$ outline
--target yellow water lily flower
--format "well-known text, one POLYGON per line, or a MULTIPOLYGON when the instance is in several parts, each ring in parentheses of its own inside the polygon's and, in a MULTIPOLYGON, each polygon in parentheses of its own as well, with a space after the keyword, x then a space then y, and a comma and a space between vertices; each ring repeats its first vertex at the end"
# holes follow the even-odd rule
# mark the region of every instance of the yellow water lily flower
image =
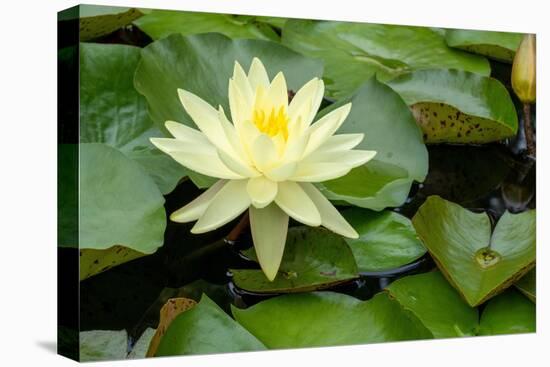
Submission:
POLYGON ((323 97, 324 83, 316 77, 304 85, 288 104, 288 92, 284 75, 281 71, 270 81, 264 66, 259 59, 253 58, 248 75, 236 61, 228 92, 232 123, 226 116, 221 105, 217 110, 193 93, 179 89, 178 94, 183 106, 200 131, 172 121, 166 121, 166 128, 175 138, 151 138, 152 143, 184 166, 196 172, 220 179, 216 183, 189 204, 171 214, 170 219, 176 222, 198 221, 190 231, 197 234, 220 228, 249 209, 251 230, 257 257, 263 271, 269 280, 274 280, 280 265, 286 240, 289 217, 310 226, 323 226, 336 233, 351 238, 358 238, 357 234, 337 210, 313 184, 340 177, 373 158, 376 151, 351 150, 363 140, 363 134, 349 134, 333 135, 343 123, 351 110, 351 103, 339 107, 312 124, 323 97))

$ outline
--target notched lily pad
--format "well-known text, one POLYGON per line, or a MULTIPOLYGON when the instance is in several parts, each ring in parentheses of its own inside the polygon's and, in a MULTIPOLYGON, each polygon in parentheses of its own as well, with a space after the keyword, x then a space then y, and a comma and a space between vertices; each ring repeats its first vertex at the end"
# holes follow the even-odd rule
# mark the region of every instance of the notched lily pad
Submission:
POLYGON ((415 71, 398 77, 388 82, 393 89, 398 92, 409 106, 417 122, 422 129, 425 142, 430 143, 485 143, 501 140, 515 135, 518 127, 516 110, 509 94, 504 86, 498 80, 473 73, 463 71, 447 69, 427 69, 415 71))
POLYGON ((443 273, 454 287, 459 291, 471 306, 479 305, 508 287, 532 268, 535 262, 535 211, 531 210, 518 214, 505 213, 498 222, 492 234, 490 220, 486 213, 474 213, 437 196, 430 196, 417 212, 412 221, 417 233, 443 273))
POLYGON ((170 324, 160 342, 155 356, 172 356, 196 354, 218 353, 262 350, 266 347, 251 334, 229 316, 204 294, 201 301, 194 307, 178 315, 170 324))
POLYGON ((475 30, 447 29, 445 36, 446 42, 450 47, 462 49, 474 53, 486 56, 492 59, 503 62, 512 63, 515 53, 518 48, 523 36, 519 33, 475 30))
POLYGON ((316 292, 312 293, 289 294, 268 299, 244 310, 232 307, 232 312, 236 320, 266 345, 269 349, 331 346, 433 338, 432 334, 410 311, 403 309, 398 302, 389 298, 385 292, 379 293, 368 301, 362 301, 347 295, 330 292, 316 292))
POLYGON ((536 268, 534 268, 526 274, 520 279, 515 283, 516 288, 520 291, 533 302, 536 302, 536 268))
POLYGON ((342 213, 348 222, 352 225, 359 235, 359 239, 345 239, 352 251, 360 272, 381 271, 402 266, 416 260, 426 253, 426 250, 418 238, 416 232, 409 219, 395 212, 385 211, 380 213, 358 208, 347 209, 342 213))
POLYGON ((480 326, 479 335, 498 335, 505 334, 528 333, 536 331, 536 306, 515 289, 512 288, 490 300, 485 307, 480 318, 480 326))
POLYGON ((478 324, 478 310, 469 306, 461 297, 457 291, 451 286, 440 272, 435 271, 427 273, 404 277, 392 283, 387 287, 390 297, 394 298, 404 307, 414 313, 433 334, 437 338, 471 336, 476 335, 478 324))
POLYGON ((132 8, 117 7, 96 5, 80 5, 79 8, 80 13, 79 26, 80 41, 87 41, 110 33, 120 28, 129 24, 143 15, 138 9, 132 8))
MULTIPOLYGON (((284 253, 277 276, 271 283, 261 270, 250 269, 232 270, 233 280, 237 286, 248 291, 259 293, 287 293, 304 292, 326 288, 358 277, 357 267, 352 252, 342 237, 322 228, 295 227, 289 229, 284 253)), ((257 260, 253 247, 244 253, 247 257, 257 260)))

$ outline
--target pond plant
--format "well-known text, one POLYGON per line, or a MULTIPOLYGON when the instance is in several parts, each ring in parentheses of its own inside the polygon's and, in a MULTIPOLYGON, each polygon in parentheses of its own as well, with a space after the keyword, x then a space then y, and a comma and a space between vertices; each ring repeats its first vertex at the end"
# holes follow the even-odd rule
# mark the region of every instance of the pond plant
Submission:
POLYGON ((536 319, 535 110, 535 37, 513 33, 108 7, 84 5, 60 13, 58 62, 60 74, 59 145, 59 271, 76 264, 75 278, 60 272, 59 353, 83 361, 327 346, 534 332, 536 319), (67 298, 78 297, 79 310, 67 298))

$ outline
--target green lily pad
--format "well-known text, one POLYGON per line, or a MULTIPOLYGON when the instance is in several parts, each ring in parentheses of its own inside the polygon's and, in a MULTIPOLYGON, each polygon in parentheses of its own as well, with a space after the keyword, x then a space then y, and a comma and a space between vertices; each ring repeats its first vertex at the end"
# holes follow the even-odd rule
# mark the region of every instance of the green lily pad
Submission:
MULTIPOLYGON (((304 292, 326 288, 358 277, 356 264, 352 252, 342 237, 326 229, 307 227, 292 227, 288 232, 284 253, 278 273, 273 281, 269 281, 261 270, 251 269, 231 270, 235 284, 242 289, 258 293, 285 293, 304 292)), ((254 249, 245 251, 245 255, 257 261, 254 249)))
POLYGON ((271 27, 266 23, 259 21, 256 17, 225 14, 211 13, 162 10, 152 10, 151 12, 135 21, 134 24, 155 40, 160 39, 175 33, 186 35, 204 33, 220 33, 231 38, 261 39, 278 41, 279 37, 271 27))
POLYGON ((79 149, 77 144, 58 144, 58 247, 67 247, 78 248, 78 155, 79 149))
POLYGON ((96 330, 80 332, 79 336, 80 342, 79 350, 80 354, 79 362, 106 361, 128 359, 137 359, 144 358, 150 341, 155 331, 153 328, 147 328, 135 344, 131 352, 127 353, 128 343, 128 336, 126 330, 96 330))
POLYGON ((324 182, 319 185, 324 194, 331 200, 344 201, 353 205, 380 211, 387 207, 396 207, 402 205, 406 199, 413 181, 423 182, 428 170, 428 154, 419 129, 408 108, 396 92, 387 86, 372 78, 351 97, 340 101, 322 111, 323 114, 347 102, 352 102, 351 112, 337 133, 364 133, 365 137, 357 149, 375 150, 378 154, 365 165, 352 170, 347 176, 324 182))
POLYGON ((212 301, 204 294, 198 305, 179 315, 172 321, 161 340, 155 356, 174 356, 194 354, 220 353, 259 350, 264 350, 265 346, 246 330, 227 315, 212 301))
POLYGON ((80 14, 79 25, 80 41, 87 41, 110 33, 120 28, 129 24, 143 15, 139 10, 132 8, 119 7, 96 5, 80 5, 79 10, 80 14))
POLYGON ((134 89, 133 81, 134 73, 140 59, 140 48, 126 45, 82 43, 80 47, 80 138, 82 143, 104 143, 116 148, 139 163, 153 178, 159 187, 162 193, 167 194, 173 190, 181 178, 187 175, 188 171, 168 156, 160 151, 150 143, 149 137, 161 135, 148 115, 146 99, 134 89))
POLYGON ((519 33, 490 31, 451 29, 446 29, 445 38, 448 46, 465 50, 474 53, 486 56, 492 59, 503 62, 512 63, 515 53, 518 48, 523 36, 519 33))
MULTIPOLYGON (((102 255, 95 251, 96 259, 108 259, 109 266, 114 266, 136 257, 134 252, 145 254, 152 254, 162 245, 166 219, 163 196, 154 182, 142 169, 138 164, 117 150, 106 145, 98 143, 80 144, 80 171, 79 246, 81 251, 92 250, 108 250, 102 255), (128 251, 112 251, 115 245, 126 247, 128 251)), ((99 272, 105 268, 94 268, 99 272)), ((86 260, 83 264, 90 263, 86 260)))
POLYGON ((464 301, 456 290, 451 286, 440 272, 430 272, 421 274, 404 277, 392 283, 387 287, 390 297, 395 299, 405 308, 414 313, 433 334, 436 338, 471 336, 476 335, 479 317, 477 308, 472 308, 464 301))
POLYGON ((325 62, 324 78, 330 96, 338 98, 344 97, 352 93, 366 81, 376 74, 379 79, 385 81, 412 70, 427 68, 451 68, 469 71, 489 76, 490 66, 485 58, 448 47, 441 32, 425 27, 326 21, 298 20, 292 19, 286 22, 282 34, 282 43, 308 56, 320 58, 325 62))
POLYGON ((362 301, 347 295, 330 292, 317 292, 283 295, 266 300, 244 310, 232 307, 234 318, 269 348, 290 348, 331 346, 433 338, 431 334, 412 313, 403 309, 397 301, 392 300, 383 292, 376 295, 370 301, 362 301))
POLYGON ((444 200, 437 196, 430 196, 420 208, 412 220, 415 229, 440 269, 450 282, 463 296, 471 306, 479 305, 512 284, 534 266, 535 258, 535 211, 531 210, 518 214, 504 213, 491 235, 491 225, 489 217, 484 213, 473 213, 456 204, 444 200))
POLYGON ((395 212, 385 211, 380 213, 358 208, 352 208, 341 213, 359 234, 359 239, 345 239, 352 251, 360 272, 380 271, 398 267, 409 263, 419 258, 427 252, 418 238, 416 232, 409 219, 395 212))
POLYGON ((480 319, 480 326, 479 335, 494 335, 524 333, 536 332, 536 306, 520 293, 513 289, 511 289, 490 300, 484 309, 480 319))
POLYGON ((405 101, 411 108, 416 120, 423 131, 424 139, 427 143, 438 143, 442 142, 457 143, 485 143, 501 140, 515 135, 518 127, 517 114, 511 98, 505 87, 498 80, 473 73, 459 70, 428 69, 416 71, 397 77, 388 83, 405 101))
POLYGON ((534 268, 526 274, 520 279, 515 283, 516 288, 520 291, 533 302, 536 302, 536 268, 534 268))
POLYGON ((80 281, 91 276, 110 269, 122 263, 127 262, 140 257, 145 256, 145 254, 127 247, 116 245, 106 249, 81 249, 79 255, 79 265, 80 281))

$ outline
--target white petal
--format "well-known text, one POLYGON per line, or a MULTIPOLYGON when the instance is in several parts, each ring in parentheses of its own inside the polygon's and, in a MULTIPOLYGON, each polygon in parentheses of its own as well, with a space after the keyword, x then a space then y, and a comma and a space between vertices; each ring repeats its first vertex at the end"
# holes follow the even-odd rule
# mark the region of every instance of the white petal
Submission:
POLYGON ((242 97, 246 99, 248 106, 253 102, 254 92, 249 82, 248 78, 246 74, 239 63, 235 61, 234 69, 232 78, 235 82, 235 85, 240 92, 242 97))
POLYGON ((280 107, 283 106, 286 112, 288 105, 288 93, 286 81, 283 73, 279 72, 275 77, 271 83, 269 89, 267 93, 266 100, 268 105, 266 107, 267 111, 271 111, 272 107, 277 112, 280 107))
POLYGON ((290 177, 294 175, 297 167, 297 162, 288 162, 281 165, 276 166, 268 170, 264 173, 268 178, 276 182, 285 181, 290 177))
POLYGON ((276 204, 272 204, 262 209, 258 209, 253 207, 249 209, 251 230, 256 254, 260 265, 264 273, 269 280, 273 281, 277 274, 283 255, 287 235, 289 218, 276 204))
POLYGON ((256 177, 262 175, 257 170, 242 161, 242 160, 234 158, 234 156, 232 156, 219 149, 218 148, 217 152, 220 159, 230 170, 234 172, 243 177, 256 177))
POLYGON ((200 195, 195 199, 183 207, 175 211, 170 215, 170 219, 175 222, 184 223, 194 221, 198 219, 204 212, 214 197, 220 190, 224 186, 227 181, 225 180, 219 180, 207 190, 200 195))
POLYGON ((275 145, 270 137, 264 134, 260 134, 253 142, 251 148, 251 155, 257 169, 263 172, 267 171, 270 168, 277 162, 278 155, 275 145))
POLYGON ((255 57, 253 59, 249 70, 248 77, 250 84, 254 92, 260 86, 266 89, 269 87, 269 78, 266 71, 264 66, 259 59, 255 57))
POLYGON ((230 153, 231 150, 222 126, 219 119, 218 111, 206 102, 197 96, 189 92, 182 89, 178 89, 178 94, 185 109, 197 126, 216 147, 230 153))
POLYGON ((364 138, 364 134, 360 133, 353 134, 345 134, 335 135, 331 136, 328 140, 317 149, 316 152, 334 152, 348 150, 352 149, 358 145, 364 138))
POLYGON ((309 127, 310 138, 304 156, 306 156, 314 151, 324 143, 336 132, 350 112, 351 106, 351 102, 332 111, 323 117, 318 121, 309 127))
POLYGON ((257 208, 263 208, 270 204, 275 198, 277 194, 278 189, 276 188, 278 187, 277 183, 266 178, 262 176, 259 177, 248 179, 247 187, 247 191, 250 196, 252 204, 257 208))
POLYGON ((291 217, 300 222, 312 226, 319 226, 321 223, 321 218, 319 212, 313 202, 297 182, 288 181, 279 183, 277 195, 274 202, 286 213, 291 217))
POLYGON ((151 138, 150 142, 162 151, 168 154, 179 163, 188 168, 196 172, 209 176, 224 179, 239 179, 244 177, 229 169, 219 158, 216 148, 208 142, 204 144, 200 145, 189 143, 181 142, 176 139, 156 138, 151 138))
POLYGON ((311 154, 305 159, 300 163, 304 164, 325 163, 331 163, 344 165, 348 166, 352 168, 357 167, 366 163, 370 160, 376 155, 376 151, 358 150, 354 150, 330 152, 320 152, 317 150, 311 154))
POLYGON ((238 130, 243 121, 250 119, 252 114, 253 103, 248 103, 246 99, 238 88, 235 81, 231 79, 229 80, 228 95, 229 102, 232 121, 237 129, 238 130))
POLYGON ((346 165, 333 163, 314 163, 300 162, 293 176, 288 179, 300 182, 321 182, 337 178, 346 175, 351 169, 351 167, 346 165))
POLYGON ((168 131, 177 139, 183 141, 192 141, 200 143, 206 143, 210 144, 208 139, 202 132, 192 128, 180 123, 172 121, 166 121, 165 126, 168 131))
POLYGON ((324 94, 324 85, 323 81, 316 78, 314 78, 304 85, 296 94, 293 98, 289 106, 288 114, 290 121, 300 121, 301 127, 300 132, 302 132, 310 125, 318 110, 324 94))
POLYGON ((227 182, 214 197, 203 214, 191 230, 191 232, 196 234, 203 233, 216 229, 220 227, 234 219, 246 210, 251 204, 250 198, 246 189, 247 180, 233 180, 227 182))
POLYGON ((355 230, 345 219, 323 194, 312 184, 308 183, 301 183, 300 185, 312 200, 319 211, 321 217, 322 225, 328 229, 336 233, 349 238, 358 238, 358 234, 355 230))
POLYGON ((218 111, 219 118, 223 129, 229 143, 232 148, 233 153, 233 157, 252 168, 252 162, 246 153, 244 148, 240 140, 237 130, 234 125, 230 123, 226 116, 222 106, 219 106, 218 111))

